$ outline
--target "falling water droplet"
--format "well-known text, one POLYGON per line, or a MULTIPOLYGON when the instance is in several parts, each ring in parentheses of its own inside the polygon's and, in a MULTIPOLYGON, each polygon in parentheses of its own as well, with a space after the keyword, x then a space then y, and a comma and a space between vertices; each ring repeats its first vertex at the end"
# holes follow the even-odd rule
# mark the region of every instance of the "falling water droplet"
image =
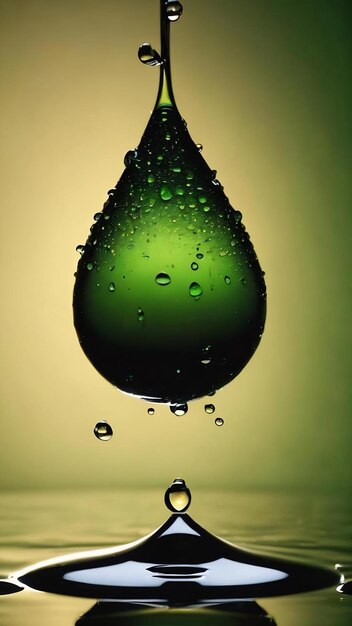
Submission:
POLYGON ((191 267, 192 270, 196 271, 198 268, 199 267, 197 263, 196 262, 192 262, 191 267))
POLYGON ((141 62, 147 65, 152 66, 160 65, 163 62, 158 52, 154 49, 152 47, 149 43, 144 43, 139 47, 138 52, 138 57, 141 62))
POLYGON ((156 276, 155 281, 158 285, 165 286, 170 284, 171 280, 170 276, 167 273, 161 272, 156 276))
POLYGON ((150 415, 154 415, 155 411, 156 410, 152 407, 150 407, 147 409, 147 413, 150 415))
POLYGON ((185 415, 188 411, 188 407, 187 403, 178 403, 174 404, 171 404, 170 407, 170 411, 177 416, 181 416, 185 415))
POLYGON ((109 423, 104 420, 102 420, 95 425, 94 429, 94 433, 97 438, 102 441, 107 441, 111 439, 113 435, 113 431, 109 423))
POLYGON ((214 421, 217 426, 222 426, 224 424, 224 420, 222 418, 218 417, 214 420, 214 421))
POLYGON ((183 11, 183 7, 181 3, 177 1, 172 0, 168 2, 166 9, 166 14, 169 20, 172 21, 177 21, 180 17, 181 16, 183 11))
POLYGON ((200 285, 196 282, 192 282, 189 288, 189 292, 192 297, 195 298, 199 298, 203 293, 203 291, 200 285))
POLYGON ((215 409, 215 406, 212 404, 206 404, 204 407, 205 412, 209 414, 210 414, 214 413, 215 409))
POLYGON ((170 511, 177 513, 184 513, 188 509, 191 502, 191 493, 186 484, 184 480, 180 478, 176 478, 173 482, 171 486, 166 490, 164 500, 167 507, 170 511))

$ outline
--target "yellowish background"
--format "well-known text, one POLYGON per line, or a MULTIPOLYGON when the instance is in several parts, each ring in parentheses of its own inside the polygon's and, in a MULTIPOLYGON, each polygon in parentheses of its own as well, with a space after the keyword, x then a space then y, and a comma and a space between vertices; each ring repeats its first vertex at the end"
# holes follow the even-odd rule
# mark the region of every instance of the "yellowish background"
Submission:
POLYGON ((147 416, 147 404, 121 394, 97 374, 80 349, 72 323, 72 287, 77 260, 76 245, 85 241, 94 213, 101 209, 107 191, 122 174, 124 152, 138 144, 155 100, 159 71, 139 64, 136 53, 142 41, 158 46, 158 0, 1 0, 2 81, 1 284, 1 396, 0 487, 5 489, 37 487, 165 486, 177 475, 183 475, 192 487, 351 489, 351 481, 351 137, 351 87, 349 82, 351 5, 349 1, 314 0, 184 0, 184 17, 172 27, 173 76, 176 99, 194 140, 204 145, 203 156, 217 172, 233 205, 241 211, 266 276, 268 291, 268 321, 262 342, 253 359, 237 379, 215 396, 216 414, 226 420, 223 428, 215 428, 212 417, 204 413, 202 400, 191 403, 188 415, 178 419, 165 407, 158 407, 154 416, 147 416), (116 434, 108 444, 97 441, 91 432, 99 418, 109 420, 116 434))

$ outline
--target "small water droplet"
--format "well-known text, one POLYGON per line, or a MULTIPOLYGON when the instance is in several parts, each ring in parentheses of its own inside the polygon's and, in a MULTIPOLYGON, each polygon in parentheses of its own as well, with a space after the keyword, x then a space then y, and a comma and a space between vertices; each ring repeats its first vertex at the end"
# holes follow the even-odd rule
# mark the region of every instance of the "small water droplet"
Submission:
POLYGON ((184 480, 180 478, 176 478, 173 482, 171 486, 166 490, 164 498, 165 504, 170 511, 178 513, 184 513, 188 509, 191 502, 191 493, 186 484, 184 480))
POLYGON ((201 259, 205 256, 201 253, 197 253, 196 256, 198 259, 201 259))
POLYGON ((210 211, 210 207, 208 206, 204 206, 203 208, 204 212, 209 212, 210 211))
POLYGON ((211 361, 211 359, 202 359, 201 362, 203 365, 208 365, 211 361))
POLYGON ((166 14, 170 22, 171 21, 177 21, 180 17, 181 16, 183 11, 183 7, 181 3, 177 1, 173 0, 172 0, 168 2, 166 9, 166 14))
POLYGON ((214 391, 209 392, 207 395, 210 397, 214 396, 216 393, 215 389, 214 391))
POLYGON ((160 195, 163 200, 166 201, 170 200, 172 198, 172 194, 170 190, 166 185, 162 185, 161 189, 160 190, 160 195))
POLYGON ((100 212, 98 212, 94 214, 94 218, 93 218, 95 222, 99 221, 100 217, 101 219, 102 213, 100 212))
POLYGON ((84 255, 83 254, 85 250, 85 246, 81 244, 76 246, 76 250, 80 255, 84 255))
POLYGON ((150 183, 150 184, 155 182, 155 177, 151 174, 149 174, 147 178, 148 183, 150 183))
POLYGON ((172 171, 176 173, 180 173, 181 172, 181 168, 179 167, 174 167, 173 166, 172 171))
POLYGON ((124 158, 124 163, 125 167, 128 167, 130 165, 137 159, 138 153, 137 149, 132 149, 127 152, 124 158))
POLYGON ((192 262, 191 267, 192 270, 196 271, 198 268, 199 267, 197 263, 196 262, 192 262))
POLYGON ((192 172, 188 172, 186 176, 186 179, 189 180, 193 180, 193 174, 192 172))
POLYGON ((235 219, 236 223, 240 223, 242 219, 242 213, 240 211, 236 210, 235 211, 235 219))
POLYGON ((247 281, 243 278, 241 278, 240 281, 243 286, 246 286, 247 285, 247 281))
POLYGON ((184 190, 181 188, 177 188, 176 191, 176 195, 183 196, 184 194, 184 190))
POLYGON ((204 407, 205 412, 209 414, 210 414, 214 413, 215 409, 215 406, 212 404, 206 404, 204 407))
POLYGON ((138 57, 141 62, 147 65, 152 66, 159 65, 163 62, 158 52, 154 49, 152 47, 149 43, 144 43, 139 47, 138 52, 138 57))
POLYGON ((224 420, 222 418, 218 417, 214 420, 214 423, 218 426, 222 426, 224 424, 224 420))
POLYGON ((155 280, 158 285, 165 286, 169 284, 170 284, 171 280, 170 276, 167 273, 161 272, 156 276, 155 280))
POLYGON ((196 146, 200 153, 203 149, 203 145, 199 143, 197 143, 196 146))
POLYGON ((87 270, 91 271, 93 268, 93 263, 89 262, 86 264, 86 266, 87 270))
POLYGON ((170 407, 170 411, 177 416, 181 416, 185 415, 188 411, 188 407, 187 403, 178 403, 174 404, 171 404, 170 407))
POLYGON ((113 431, 109 423, 104 420, 102 420, 95 425, 94 430, 94 434, 99 440, 103 441, 107 441, 111 439, 113 435, 113 431))
POLYGON ((155 411, 156 410, 152 407, 150 407, 147 409, 147 413, 150 415, 154 415, 155 411))
POLYGON ((204 196, 200 196, 199 198, 199 202, 202 204, 205 204, 207 200, 208 199, 204 196))
POLYGON ((225 276, 224 279, 224 280, 227 285, 231 284, 231 278, 229 276, 225 276))
POLYGON ((189 288, 189 292, 191 296, 195 298, 199 298, 202 295, 203 291, 200 285, 196 282, 192 282, 189 288))
POLYGON ((115 286, 114 282, 110 282, 109 285, 109 290, 110 292, 114 292, 115 290, 115 286))
POLYGON ((140 307, 138 310, 138 319, 140 322, 144 321, 145 317, 143 310, 140 307))

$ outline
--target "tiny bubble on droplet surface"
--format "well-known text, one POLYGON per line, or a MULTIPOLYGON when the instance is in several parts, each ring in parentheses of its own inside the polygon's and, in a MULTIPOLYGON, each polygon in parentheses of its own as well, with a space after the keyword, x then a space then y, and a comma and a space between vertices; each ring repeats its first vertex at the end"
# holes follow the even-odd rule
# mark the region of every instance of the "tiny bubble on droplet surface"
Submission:
POLYGON ((156 410, 152 407, 149 407, 147 410, 148 415, 154 415, 155 411, 156 410))
POLYGON ((156 276, 155 281, 158 285, 165 286, 170 284, 171 280, 170 276, 167 273, 161 272, 156 276))
POLYGON ((138 310, 138 319, 140 322, 144 321, 145 317, 143 310, 140 307, 138 310))
POLYGON ((214 413, 215 409, 215 408, 214 404, 206 404, 204 407, 205 412, 209 414, 210 414, 214 413))
POLYGON ((231 279, 230 277, 226 275, 224 278, 225 283, 228 285, 232 284, 231 283, 231 279))
POLYGON ((189 294, 194 298, 199 298, 203 293, 203 291, 200 285, 196 282, 192 282, 189 288, 189 294))
POLYGON ((185 415, 188 411, 188 407, 187 403, 178 403, 174 404, 171 404, 170 407, 170 411, 177 416, 181 416, 185 415))
POLYGON ((198 268, 199 267, 197 263, 196 262, 192 262, 191 267, 192 270, 196 271, 198 268))
POLYGON ((224 424, 224 420, 222 418, 218 417, 214 420, 215 425, 218 426, 222 426, 224 424))
POLYGON ((115 286, 114 282, 110 282, 109 285, 109 290, 110 292, 114 292, 115 290, 115 286))
MULTIPOLYGON (((124 163, 125 167, 127 167, 132 164, 131 163, 137 159, 138 154, 137 149, 132 149, 127 152, 124 158, 124 163)), ((116 189, 112 190, 115 191, 115 190, 116 189)))
POLYGON ((165 504, 170 511, 177 513, 184 513, 188 509, 191 502, 191 493, 186 484, 184 480, 180 478, 176 478, 171 486, 166 490, 164 498, 165 504))
POLYGON ((159 65, 163 62, 158 52, 154 49, 152 47, 149 43, 144 43, 139 47, 138 52, 138 57, 140 61, 144 64, 151 66, 159 65))
POLYGON ((165 185, 163 185, 160 190, 160 195, 163 200, 166 201, 170 200, 172 198, 172 194, 169 188, 165 185))
POLYGON ((107 441, 111 439, 113 435, 113 431, 112 428, 109 423, 104 420, 102 420, 95 425, 94 430, 94 434, 99 440, 103 441, 107 441))
POLYGON ((170 0, 172 1, 169 1, 166 7, 166 14, 169 21, 177 21, 180 17, 181 16, 183 11, 183 7, 181 3, 180 2, 175 0, 170 0))
POLYGON ((81 244, 76 246, 76 250, 80 255, 84 255, 83 254, 85 250, 85 246, 81 244))

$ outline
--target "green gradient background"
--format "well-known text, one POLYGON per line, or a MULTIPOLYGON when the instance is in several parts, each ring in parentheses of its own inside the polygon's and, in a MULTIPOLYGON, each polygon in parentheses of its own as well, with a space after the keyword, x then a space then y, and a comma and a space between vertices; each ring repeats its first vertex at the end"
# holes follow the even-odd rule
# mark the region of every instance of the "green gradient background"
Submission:
POLYGON ((217 172, 233 205, 241 211, 266 276, 268 291, 268 318, 263 340, 253 359, 236 380, 215 396, 216 414, 226 420, 223 428, 216 428, 200 401, 192 402, 187 416, 178 419, 165 407, 158 407, 154 416, 147 416, 147 404, 121 394, 97 374, 80 349, 73 327, 71 306, 73 277, 77 261, 76 245, 85 241, 93 214, 101 208, 107 191, 121 175, 124 152, 138 144, 155 100, 159 70, 139 64, 136 54, 139 44, 149 40, 158 48, 158 0, 98 0, 2 0, 2 94, 1 323, 1 488, 33 487, 165 485, 178 474, 184 476, 192 487, 351 489, 351 218, 351 85, 348 74, 351 61, 351 2, 340 0, 212 0, 184 0, 184 17, 172 27, 173 77, 176 100, 194 139, 204 145, 203 156, 217 172), (99 443, 91 433, 97 419, 108 419, 116 434, 109 443, 99 443))

